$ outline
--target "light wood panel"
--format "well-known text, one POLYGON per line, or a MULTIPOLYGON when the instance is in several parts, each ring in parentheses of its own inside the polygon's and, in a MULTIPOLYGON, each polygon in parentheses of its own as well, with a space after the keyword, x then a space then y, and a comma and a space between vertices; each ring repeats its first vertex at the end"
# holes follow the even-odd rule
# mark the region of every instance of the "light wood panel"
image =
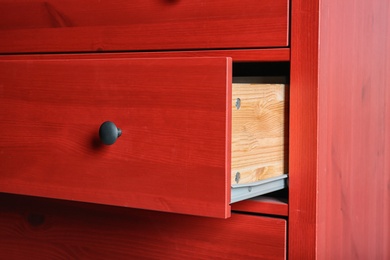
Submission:
POLYGON ((234 83, 232 87, 232 136, 231 183, 240 184, 254 182, 278 176, 287 173, 287 150, 288 144, 286 136, 287 126, 287 113, 288 103, 286 99, 287 86, 283 84, 266 84, 234 83))

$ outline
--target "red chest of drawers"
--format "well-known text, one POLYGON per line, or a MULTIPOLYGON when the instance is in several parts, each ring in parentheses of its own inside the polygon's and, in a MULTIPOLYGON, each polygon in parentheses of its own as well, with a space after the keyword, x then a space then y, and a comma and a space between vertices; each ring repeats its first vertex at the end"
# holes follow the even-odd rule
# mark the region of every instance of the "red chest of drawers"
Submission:
POLYGON ((389 71, 390 49, 386 36, 389 6, 383 1, 270 1, 102 1, 16 1, 0 1, 0 97, 2 104, 1 141, 0 252, 9 259, 50 258, 183 259, 241 259, 249 257, 263 259, 343 259, 358 258, 387 259, 389 255, 390 183, 390 110, 389 71), (289 81, 288 104, 286 112, 286 159, 289 177, 288 187, 278 200, 280 193, 230 204, 231 171, 230 156, 231 129, 227 125, 233 108, 231 88, 232 79, 238 76, 285 78, 289 81), (97 138, 97 129, 107 119, 122 129, 122 134, 113 146, 102 146, 97 138), (140 148, 137 142, 149 131, 148 141, 140 148), (182 139, 188 140, 190 149, 180 146, 182 139), (146 121, 152 117, 154 122, 152 131, 146 121), (123 162, 137 166, 130 172, 123 162), (12 97, 24 97, 16 102, 12 97))

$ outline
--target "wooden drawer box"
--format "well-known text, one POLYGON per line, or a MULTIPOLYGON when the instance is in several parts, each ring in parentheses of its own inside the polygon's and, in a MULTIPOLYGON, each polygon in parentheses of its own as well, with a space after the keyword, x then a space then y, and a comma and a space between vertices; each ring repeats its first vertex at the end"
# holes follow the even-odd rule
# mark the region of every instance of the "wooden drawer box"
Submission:
POLYGON ((73 52, 143 50, 165 50, 239 48, 274 47, 288 47, 288 37, 289 5, 288 0, 245 0, 183 1, 161 0, 152 1, 138 0, 127 1, 109 0, 71 0, 67 1, 49 0, 44 2, 36 0, 24 1, 19 0, 9 1, 0 0, 0 53, 73 52))
POLYGON ((111 59, 77 59, 69 58, 23 60, 19 58, 3 57, 0 62, 1 103, 0 107, 1 123, 0 148, 2 171, 0 178, 0 192, 6 192, 157 210, 198 215, 225 217, 230 216, 231 184, 247 183, 285 174, 284 124, 285 108, 284 85, 262 85, 232 84, 231 58, 111 59), (103 145, 98 134, 100 125, 107 120, 114 122, 123 133, 113 145, 103 145))

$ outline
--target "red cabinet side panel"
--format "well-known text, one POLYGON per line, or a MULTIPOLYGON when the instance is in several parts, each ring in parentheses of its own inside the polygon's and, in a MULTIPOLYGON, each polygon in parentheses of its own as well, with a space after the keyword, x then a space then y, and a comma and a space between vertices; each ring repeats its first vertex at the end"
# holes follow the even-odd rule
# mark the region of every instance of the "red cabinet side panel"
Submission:
POLYGON ((330 1, 321 1, 320 12, 326 15, 320 15, 320 32, 319 81, 319 126, 318 197, 318 259, 390 259, 390 37, 390 1, 375 0, 371 1, 350 1, 342 2, 330 1))
POLYGON ((289 259, 390 259, 390 230, 389 226, 390 216, 390 105, 389 77, 390 71, 389 11, 390 5, 385 1, 297 1, 292 3, 290 120, 289 211, 289 259))

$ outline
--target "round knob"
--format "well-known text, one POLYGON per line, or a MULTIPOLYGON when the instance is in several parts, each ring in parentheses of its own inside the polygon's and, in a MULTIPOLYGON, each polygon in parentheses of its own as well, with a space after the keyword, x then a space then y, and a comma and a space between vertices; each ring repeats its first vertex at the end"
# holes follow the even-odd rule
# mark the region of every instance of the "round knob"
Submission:
POLYGON ((115 143, 118 137, 120 137, 122 133, 122 131, 118 128, 116 126, 113 122, 109 121, 106 121, 100 126, 99 131, 99 136, 102 143, 107 145, 111 145, 115 143))

